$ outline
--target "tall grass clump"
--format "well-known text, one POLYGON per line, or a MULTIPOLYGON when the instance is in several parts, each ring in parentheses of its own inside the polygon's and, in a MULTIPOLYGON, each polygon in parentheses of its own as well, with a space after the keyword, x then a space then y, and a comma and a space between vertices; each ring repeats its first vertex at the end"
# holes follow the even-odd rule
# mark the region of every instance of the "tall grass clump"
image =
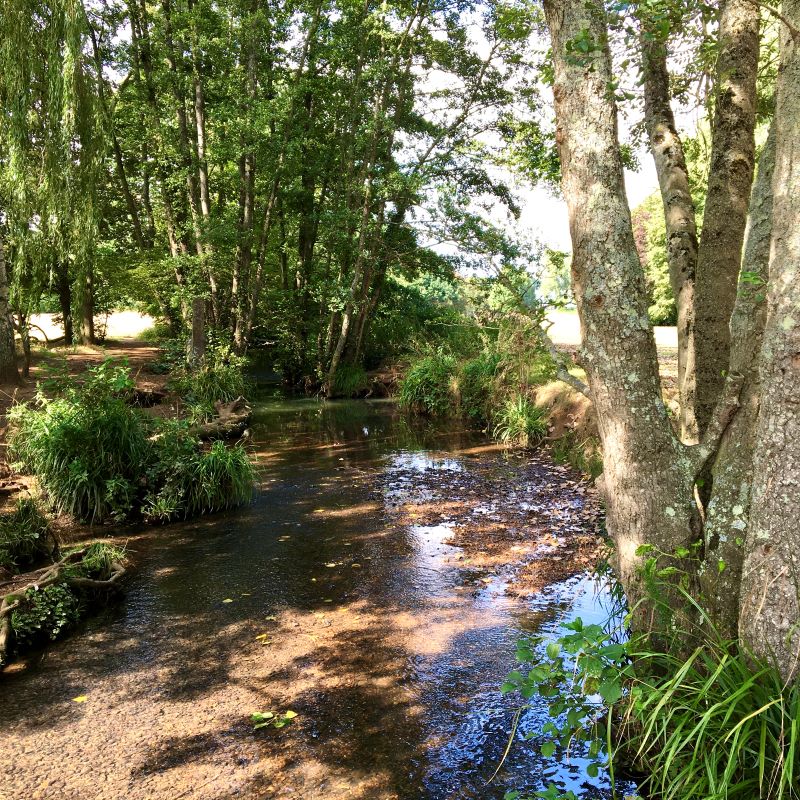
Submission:
POLYGON ((148 485, 152 487, 143 500, 142 513, 147 522, 158 523, 234 507, 244 504, 252 498, 255 476, 252 462, 245 448, 240 445, 228 447, 222 442, 216 442, 206 451, 201 450, 183 423, 171 423, 167 433, 154 441, 155 455, 148 476, 148 485))
POLYGON ((456 362, 452 356, 440 353, 425 356, 413 363, 399 385, 399 402, 402 407, 417 413, 424 413, 433 416, 444 416, 456 409, 455 394, 456 362))
POLYGON ((9 415, 11 422, 10 453, 20 470, 36 475, 55 509, 84 521, 101 519, 113 514, 124 514, 136 495, 138 478, 148 455, 147 429, 142 414, 127 403, 126 394, 133 386, 126 367, 107 361, 89 370, 83 384, 69 384, 60 396, 50 399, 39 393, 33 403, 14 406, 9 415))
POLYGON ((521 447, 529 447, 541 441, 547 434, 546 412, 537 406, 527 397, 520 393, 506 399, 494 418, 493 436, 500 442, 521 447))
MULTIPOLYGON (((587 772, 592 778, 605 771, 613 784, 621 774, 640 775, 639 792, 651 800, 798 800, 800 796, 800 683, 784 681, 777 669, 743 650, 738 642, 721 638, 698 602, 683 587, 669 586, 669 592, 684 604, 681 619, 695 619, 691 630, 673 629, 673 640, 657 648, 644 635, 625 640, 618 618, 615 623, 585 625, 579 618, 561 626, 566 632, 552 640, 522 640, 516 652, 520 667, 508 675, 503 692, 520 692, 524 698, 540 697, 549 707, 551 721, 544 725, 538 746, 546 757, 560 757, 569 751, 588 760, 587 772)), ((537 796, 573 800, 574 794, 560 792, 552 785, 537 796)))
POLYGON ((13 511, 0 515, 0 566, 10 571, 15 572, 31 567, 50 556, 57 549, 55 540, 50 530, 49 522, 36 501, 31 498, 23 498, 18 501, 13 511))
POLYGON ((483 351, 477 356, 464 362, 459 369, 458 383, 462 413, 470 420, 483 424, 487 423, 491 417, 491 408, 495 387, 495 381, 501 361, 501 356, 497 352, 483 351))
POLYGON ((362 366, 355 364, 342 364, 338 368, 335 374, 332 390, 332 396, 337 397, 345 397, 349 398, 356 397, 364 393, 368 388, 369 384, 369 380, 366 372, 362 366))
POLYGON ((10 450, 18 468, 36 476, 53 508, 83 521, 101 521, 111 517, 118 520, 141 514, 150 521, 163 521, 233 507, 250 499, 255 475, 247 451, 241 446, 228 447, 220 441, 205 450, 185 422, 152 419, 127 402, 133 384, 125 367, 107 363, 89 370, 83 384, 70 384, 55 399, 39 394, 33 404, 16 406, 10 414, 11 422, 10 450))
POLYGON ((204 409, 208 415, 213 414, 214 402, 230 402, 241 396, 246 397, 250 394, 251 387, 245 376, 246 357, 235 354, 229 344, 218 342, 209 343, 204 359, 197 365, 182 364, 173 371, 168 387, 182 397, 187 404, 204 409))

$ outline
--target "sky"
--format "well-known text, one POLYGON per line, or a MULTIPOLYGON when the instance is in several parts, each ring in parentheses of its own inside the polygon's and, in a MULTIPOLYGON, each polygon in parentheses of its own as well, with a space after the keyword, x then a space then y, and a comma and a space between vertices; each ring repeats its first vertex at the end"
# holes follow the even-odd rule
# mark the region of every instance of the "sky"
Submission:
MULTIPOLYGON (((550 248, 563 251, 571 251, 566 203, 562 198, 555 196, 551 190, 543 186, 538 186, 531 189, 518 190, 518 195, 521 202, 520 229, 529 231, 537 239, 550 248)), ((625 183, 630 207, 632 210, 651 194, 659 188, 652 158, 648 152, 638 153, 641 166, 638 172, 625 171, 625 183)))

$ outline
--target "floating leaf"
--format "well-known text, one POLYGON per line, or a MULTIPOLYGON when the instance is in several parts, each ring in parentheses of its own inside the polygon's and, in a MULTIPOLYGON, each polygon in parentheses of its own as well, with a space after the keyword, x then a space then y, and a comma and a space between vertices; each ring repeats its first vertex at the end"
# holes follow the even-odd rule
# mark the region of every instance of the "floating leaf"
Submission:
POLYGON ((227 598, 222 600, 222 603, 227 604, 235 602, 230 598, 227 598))

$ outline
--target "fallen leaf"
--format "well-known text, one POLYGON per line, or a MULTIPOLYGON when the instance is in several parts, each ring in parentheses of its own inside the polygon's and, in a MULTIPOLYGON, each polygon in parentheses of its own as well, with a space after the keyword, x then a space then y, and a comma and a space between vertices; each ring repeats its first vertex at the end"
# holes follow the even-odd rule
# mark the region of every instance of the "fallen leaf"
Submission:
POLYGON ((233 599, 229 598, 227 598, 222 601, 222 602, 226 604, 232 603, 234 602, 233 599))
POLYGON ((87 702, 89 696, 85 695, 81 695, 71 699, 74 701, 72 702, 81 703, 87 702))
POLYGON ((361 568, 361 564, 357 563, 354 563, 350 565, 353 568, 361 568))

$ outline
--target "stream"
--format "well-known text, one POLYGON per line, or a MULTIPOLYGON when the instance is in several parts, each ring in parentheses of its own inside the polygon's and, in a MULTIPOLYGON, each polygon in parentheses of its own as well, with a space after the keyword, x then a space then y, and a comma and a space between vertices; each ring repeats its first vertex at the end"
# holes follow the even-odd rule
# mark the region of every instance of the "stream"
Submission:
MULTIPOLYGON (((526 634, 551 634, 572 617, 601 622, 607 616, 609 600, 596 581, 581 571, 523 598, 508 592, 508 573, 477 569, 449 539, 457 522, 424 513, 433 486, 448 479, 474 488, 475 475, 515 469, 507 456, 477 432, 405 418, 389 400, 326 402, 266 398, 256 406, 251 442, 259 463, 262 487, 249 508, 155 529, 132 530, 128 546, 137 567, 120 604, 87 622, 78 632, 0 676, 0 800, 142 800, 286 798, 377 800, 501 800, 509 789, 533 792, 553 783, 586 799, 610 796, 603 778, 590 779, 580 756, 563 763, 539 756, 536 733, 548 718, 545 705, 535 702, 522 715, 514 747, 491 783, 508 741, 516 700, 500 696, 499 686, 514 663, 515 641, 526 634), (252 730, 251 713, 291 711, 298 716, 283 729, 252 730), (409 517, 396 511, 411 502, 416 511, 409 517)), ((531 483, 524 501, 534 507, 538 489, 531 483)), ((544 462, 542 476, 555 481, 560 476, 544 462)), ((580 515, 582 493, 567 498, 580 515)))

